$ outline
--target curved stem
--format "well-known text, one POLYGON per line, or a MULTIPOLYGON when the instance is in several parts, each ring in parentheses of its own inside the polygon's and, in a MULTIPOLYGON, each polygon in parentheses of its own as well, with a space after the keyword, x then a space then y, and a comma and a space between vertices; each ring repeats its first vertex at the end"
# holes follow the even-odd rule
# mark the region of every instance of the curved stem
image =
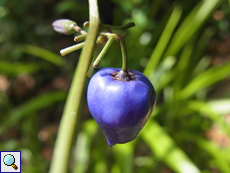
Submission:
POLYGON ((77 115, 79 110, 85 79, 86 75, 89 65, 95 41, 98 33, 99 19, 97 0, 89 0, 90 19, 90 23, 89 30, 85 45, 80 56, 80 59, 76 69, 67 99, 60 125, 56 142, 50 168, 50 173, 64 173, 68 172, 68 166, 71 149, 72 144, 72 140, 76 126, 77 115))
POLYGON ((100 28, 101 26, 101 31, 110 32, 117 34, 117 35, 124 34, 126 31, 127 30, 130 28, 135 26, 135 23, 134 22, 130 22, 121 26, 114 26, 102 24, 101 24, 100 28))
POLYGON ((113 35, 114 34, 112 34, 108 36, 108 40, 105 45, 104 47, 96 59, 93 64, 93 65, 96 69, 99 65, 102 59, 105 55, 111 46, 113 42, 115 39, 113 35))
POLYGON ((100 53, 103 48, 104 44, 105 44, 103 39, 104 38, 100 39, 99 43, 97 43, 97 44, 94 51, 92 61, 91 59, 91 63, 87 73, 87 77, 91 78, 93 74, 94 69, 93 64, 96 59, 100 53))
POLYGON ((133 22, 129 22, 129 23, 122 25, 120 28, 125 31, 129 29, 130 28, 135 26, 135 23, 133 22))
POLYGON ((128 66, 128 61, 126 47, 125 43, 124 36, 118 36, 119 38, 120 43, 121 47, 122 55, 122 70, 125 72, 127 72, 128 66))

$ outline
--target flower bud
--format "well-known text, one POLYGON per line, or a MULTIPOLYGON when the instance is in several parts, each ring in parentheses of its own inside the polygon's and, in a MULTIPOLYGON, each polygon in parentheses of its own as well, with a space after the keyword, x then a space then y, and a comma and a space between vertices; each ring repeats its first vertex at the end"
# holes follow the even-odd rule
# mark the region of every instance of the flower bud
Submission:
POLYGON ((54 30, 59 33, 68 35, 72 34, 76 32, 77 31, 72 28, 77 25, 76 22, 73 21, 68 19, 57 19, 59 20, 55 20, 52 24, 54 30))

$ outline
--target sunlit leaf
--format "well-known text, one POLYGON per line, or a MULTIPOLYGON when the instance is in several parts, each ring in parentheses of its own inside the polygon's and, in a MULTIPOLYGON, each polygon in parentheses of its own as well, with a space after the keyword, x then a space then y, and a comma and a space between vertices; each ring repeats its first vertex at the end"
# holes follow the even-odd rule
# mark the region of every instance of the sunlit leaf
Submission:
POLYGON ((37 46, 31 45, 27 45, 29 44, 22 46, 22 50, 26 53, 36 56, 52 63, 56 65, 60 66, 64 64, 63 58, 55 53, 52 52, 43 48, 37 46))
POLYGON ((215 9, 220 5, 221 0, 211 0, 213 1, 207 0, 203 0, 194 8, 180 26, 177 30, 170 43, 170 46, 169 46, 165 55, 165 57, 175 55, 184 45, 184 44, 194 36, 198 30, 205 22, 213 11, 215 9))
POLYGON ((192 53, 194 49, 194 45, 191 43, 189 43, 185 45, 180 56, 180 58, 175 68, 175 73, 176 75, 174 81, 174 92, 176 92, 182 88, 190 73, 191 72, 187 70, 187 68, 189 65, 190 60, 192 53))
POLYGON ((146 143, 152 151, 153 154, 159 159, 166 163, 173 171, 183 173, 198 173, 200 172, 198 168, 196 166, 187 156, 183 151, 183 150, 176 146, 176 145, 171 137, 166 134, 162 128, 155 122, 151 121, 146 124, 141 134, 141 136, 146 143))
POLYGON ((229 73, 230 66, 230 62, 227 63, 218 65, 211 68, 210 68, 197 76, 178 94, 178 98, 183 99, 185 99, 194 94, 200 90, 205 88, 229 76, 230 76, 230 71, 229 73))
POLYGON ((62 91, 58 91, 56 92, 52 92, 43 94, 33 98, 32 99, 13 109, 8 115, 5 115, 3 116, 7 117, 4 122, 1 122, 0 130, 0 134, 2 134, 4 130, 15 125, 23 118, 37 112, 37 111, 42 109, 43 108, 48 107, 53 104, 57 102, 63 101, 66 99, 67 93, 62 91))
POLYGON ((1 61, 0 64, 0 71, 1 73, 6 75, 9 76, 17 76, 21 74, 28 74, 33 73, 37 71, 41 68, 40 64, 30 63, 17 63, 19 62, 15 63, 11 62, 1 61))
POLYGON ((133 144, 135 143, 135 140, 133 141, 125 144, 119 145, 120 144, 113 146, 113 152, 115 156, 116 160, 116 163, 118 163, 119 167, 121 173, 125 172, 126 173, 133 173, 134 163, 134 156, 133 151, 134 153, 134 148, 133 144))
POLYGON ((155 69, 160 60, 161 57, 165 50, 166 46, 167 46, 170 39, 174 30, 178 23, 181 16, 182 11, 180 7, 175 7, 162 34, 160 39, 159 40, 157 45, 153 52, 147 65, 143 73, 147 76, 150 76, 151 74, 155 69))
MULTIPOLYGON (((222 112, 218 109, 216 108, 221 105, 220 104, 226 106, 229 102, 229 100, 224 100, 218 102, 220 103, 214 106, 212 101, 210 102, 197 101, 193 100, 195 101, 189 101, 187 107, 200 113, 201 115, 209 117, 212 121, 216 123, 222 130, 226 134, 230 137, 230 129, 229 125, 221 114, 222 112), (224 105, 223 103, 224 101, 224 105)), ((226 109, 229 109, 229 105, 228 108, 226 109)))
POLYGON ((212 142, 202 139, 197 139, 197 142, 199 146, 200 147, 205 151, 210 154, 213 158, 213 162, 214 161, 216 166, 218 167, 221 172, 225 173, 230 172, 230 166, 228 160, 227 162, 227 158, 225 154, 223 154, 227 151, 223 152, 225 151, 221 151, 225 149, 222 149, 212 142))
POLYGON ((212 100, 207 103, 211 108, 213 111, 219 114, 225 115, 230 114, 230 99, 222 99, 220 100, 212 100))
POLYGON ((86 172, 89 165, 90 159, 90 148, 93 136, 94 136, 97 131, 98 127, 98 126, 94 120, 92 118, 91 120, 85 121, 83 126, 83 130, 80 132, 79 133, 77 139, 74 156, 75 158, 75 162, 73 170, 74 173, 84 173, 86 172))
POLYGON ((175 57, 168 57, 162 61, 157 68, 153 76, 152 74, 149 78, 158 93, 172 78, 176 77, 175 76, 175 72, 172 69, 176 61, 175 57))
POLYGON ((198 75, 208 68, 209 67, 211 62, 210 57, 204 56, 197 65, 193 71, 192 75, 194 76, 198 75))

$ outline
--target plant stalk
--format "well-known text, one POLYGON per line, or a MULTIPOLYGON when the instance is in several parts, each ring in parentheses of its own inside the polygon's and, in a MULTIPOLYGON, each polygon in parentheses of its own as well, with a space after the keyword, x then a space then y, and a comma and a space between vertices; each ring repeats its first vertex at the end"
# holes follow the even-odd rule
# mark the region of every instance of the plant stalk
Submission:
POLYGON ((84 43, 80 43, 66 48, 61 50, 60 53, 63 57, 64 56, 72 52, 82 48, 83 46, 84 48, 85 43, 83 42, 84 43))
POLYGON ((102 59, 105 55, 111 46, 113 42, 115 39, 113 35, 110 35, 108 38, 108 40, 105 45, 104 47, 96 59, 93 64, 93 65, 96 69, 99 65, 102 59))
POLYGON ((101 26, 101 31, 104 32, 109 32, 114 33, 118 35, 122 34, 126 34, 124 33, 130 28, 135 26, 135 23, 134 22, 130 22, 121 26, 114 26, 102 24, 101 24, 100 28, 101 26))
POLYGON ((86 74, 90 63, 91 55, 93 51, 95 41, 97 37, 98 32, 99 20, 99 15, 98 11, 97 0, 89 0, 89 9, 90 21, 88 35, 86 39, 85 45, 80 56, 80 58, 74 74, 73 79, 67 99, 60 125, 56 141, 52 159, 49 173, 64 173, 68 172, 68 167, 73 137, 76 125, 77 116, 81 100, 86 74))
POLYGON ((128 66, 128 60, 126 47, 125 43, 124 36, 119 36, 120 46, 121 44, 122 58, 122 70, 125 72, 127 72, 128 66))

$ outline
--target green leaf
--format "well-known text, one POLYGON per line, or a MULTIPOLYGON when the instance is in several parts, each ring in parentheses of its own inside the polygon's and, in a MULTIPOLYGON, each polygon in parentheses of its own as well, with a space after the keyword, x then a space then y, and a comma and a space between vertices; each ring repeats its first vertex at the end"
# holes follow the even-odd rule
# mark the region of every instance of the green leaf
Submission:
POLYGON ((149 78, 158 93, 169 81, 171 81, 171 79, 175 77, 175 71, 172 69, 176 61, 175 57, 167 57, 160 63, 155 72, 153 76, 152 74, 149 78))
POLYGON ((83 130, 79 132, 77 139, 75 151, 74 155, 75 159, 75 163, 74 166, 73 173, 84 173, 86 172, 89 165, 90 159, 90 150, 92 139, 96 132, 97 132, 98 126, 95 121, 96 120, 91 119, 84 122, 83 126, 83 130))
MULTIPOLYGON (((198 62, 201 55, 201 52, 203 52, 208 42, 208 41, 213 34, 214 33, 212 29, 208 27, 203 33, 196 44, 194 42, 195 40, 190 41, 184 48, 181 55, 180 54, 180 59, 176 65, 176 58, 172 56, 166 57, 158 66, 153 76, 152 74, 150 80, 152 82, 157 92, 158 91, 159 92, 171 82, 173 82, 175 89, 175 85, 182 85, 179 87, 186 85, 186 83, 190 80, 191 76, 197 75, 203 71, 209 66, 210 62, 209 58, 205 57, 204 56, 198 64, 198 62), (176 78, 181 78, 180 81, 176 78), (193 73, 190 72, 193 71, 193 73)), ((178 92, 176 91, 174 90, 174 92, 178 92)))
POLYGON ((211 0, 213 1, 207 0, 203 0, 193 9, 180 26, 177 30, 168 48, 166 54, 165 52, 165 57, 169 56, 173 56, 183 47, 185 43, 189 41, 196 33, 205 22, 211 14, 220 4, 221 0, 211 0))
POLYGON ((230 166, 228 162, 227 161, 226 157, 224 153, 221 149, 221 148, 217 146, 217 145, 212 142, 205 140, 201 139, 197 139, 197 142, 200 147, 201 148, 208 153, 213 157, 213 161, 215 162, 215 166, 217 166, 220 170, 220 172, 226 173, 230 172, 230 166))
POLYGON ((219 114, 225 115, 230 114, 230 99, 222 99, 220 100, 212 100, 207 103, 211 108, 213 111, 219 114))
POLYGON ((227 63, 218 65, 211 68, 210 68, 197 76, 182 90, 178 93, 178 98, 181 99, 185 99, 191 96, 202 89, 203 89, 225 78, 229 76, 230 76, 229 70, 230 68, 230 62, 227 63))
POLYGON ((134 160, 134 153, 133 155, 134 149, 134 143, 136 142, 134 139, 134 141, 126 143, 121 145, 117 145, 113 146, 113 151, 115 156, 116 162, 117 163, 118 163, 120 169, 120 173, 124 173, 123 172, 127 173, 131 173, 135 172, 133 170, 134 164, 133 166, 134 160))
MULTIPOLYGON (((221 117, 221 113, 217 107, 218 105, 223 104, 223 102, 224 100, 219 100, 219 104, 218 104, 214 106, 213 105, 215 102, 211 101, 212 102, 207 102, 197 101, 193 100, 195 101, 190 101, 187 106, 188 108, 198 112, 202 115, 202 114, 208 117, 216 123, 221 129, 226 134, 230 137, 230 129, 229 125, 223 117, 222 115, 221 117)), ((226 105, 229 110, 229 100, 225 100, 224 108, 226 105)), ((216 102, 217 103, 217 100, 216 102)))
MULTIPOLYGON (((205 31, 200 35, 199 34, 198 40, 194 45, 195 47, 192 54, 192 58, 190 59, 189 66, 188 65, 187 70, 191 72, 192 71, 194 70, 199 62, 204 55, 203 55, 205 50, 207 46, 210 41, 210 40, 215 33, 217 31, 214 28, 210 27, 206 28, 208 29, 203 30, 205 31)), ((206 68, 205 62, 203 70, 204 69, 206 68)), ((202 65, 204 64, 199 64, 201 65, 200 69, 202 69, 202 65)), ((197 72, 199 73, 199 69, 197 72)), ((194 75, 194 72, 193 73, 194 75)))
POLYGON ((190 75, 195 76, 196 76, 203 72, 204 71, 210 66, 211 62, 210 57, 204 56, 199 62, 193 70, 192 74, 190 75))
POLYGON ((155 69, 160 60, 161 57, 164 52, 167 45, 177 24, 178 23, 182 13, 182 11, 180 7, 176 6, 173 11, 163 32, 160 39, 159 40, 157 45, 153 52, 147 65, 143 73, 147 76, 150 76, 151 74, 155 69))
POLYGON ((187 70, 187 66, 188 68, 191 56, 191 55, 194 49, 194 44, 189 42, 184 46, 179 60, 175 68, 175 73, 176 75, 174 81, 174 92, 176 92, 182 88, 183 88, 184 83, 186 83, 187 78, 190 72, 187 70))
POLYGON ((52 52, 37 46, 27 44, 27 45, 22 46, 22 51, 24 51, 26 53, 33 55, 50 62, 58 66, 60 66, 64 65, 64 62, 62 57, 52 52))
POLYGON ((12 110, 8 115, 3 115, 7 117, 6 118, 4 122, 3 121, 0 127, 0 135, 8 128, 15 125, 23 118, 32 114, 36 113, 36 112, 57 102, 63 101, 66 99, 67 93, 62 91, 58 91, 56 92, 51 92, 43 94, 33 98, 25 103, 12 110))
POLYGON ((29 63, 17 63, 2 61, 0 61, 0 72, 8 76, 17 76, 21 74, 28 74, 33 73, 39 70, 41 66, 39 65, 41 64, 29 63))
POLYGON ((198 168, 196 166, 179 147, 177 147, 172 138, 166 134, 162 128, 155 122, 153 121, 149 121, 146 125, 141 133, 141 136, 146 143, 152 151, 155 156, 160 160, 162 160, 166 164, 174 171, 180 173, 198 173, 200 172, 198 168))

